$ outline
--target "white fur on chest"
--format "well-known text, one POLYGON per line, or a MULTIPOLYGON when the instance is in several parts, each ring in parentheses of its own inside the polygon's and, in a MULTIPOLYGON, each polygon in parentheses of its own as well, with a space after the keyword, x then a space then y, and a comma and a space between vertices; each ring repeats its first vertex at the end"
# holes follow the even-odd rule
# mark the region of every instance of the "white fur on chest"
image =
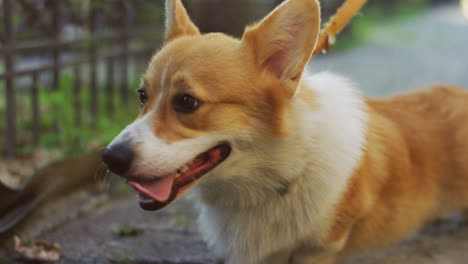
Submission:
MULTIPOLYGON (((290 252, 307 242, 312 246, 320 244, 331 225, 334 207, 338 202, 346 188, 348 180, 359 163, 366 136, 366 116, 361 97, 356 94, 347 80, 329 73, 320 73, 303 79, 306 85, 317 93, 319 106, 318 110, 311 111, 302 99, 294 99, 293 112, 300 125, 301 129, 294 135, 266 147, 267 157, 261 157, 262 152, 244 161, 239 158, 235 170, 221 166, 217 174, 238 176, 238 182, 225 184, 220 181, 218 197, 220 203, 208 204, 200 203, 200 228, 209 245, 220 255, 227 257, 229 264, 252 264, 263 263, 266 257, 281 251, 290 252), (276 180, 284 179, 291 183, 285 195, 275 195, 261 184, 274 184, 272 178, 276 180), (229 205, 229 199, 239 199, 243 204, 242 208, 229 205), (247 206, 249 201, 253 203, 252 207, 247 206)), ((207 190, 202 187, 196 190, 196 194, 207 190)))

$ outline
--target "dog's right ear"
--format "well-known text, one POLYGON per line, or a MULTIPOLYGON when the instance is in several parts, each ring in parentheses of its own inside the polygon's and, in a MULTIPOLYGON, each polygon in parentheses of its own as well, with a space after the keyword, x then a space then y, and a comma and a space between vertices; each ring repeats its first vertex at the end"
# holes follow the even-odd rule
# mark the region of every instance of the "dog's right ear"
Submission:
POLYGON ((190 19, 181 1, 179 0, 166 0, 165 6, 166 20, 166 27, 165 38, 164 43, 167 43, 179 37, 192 35, 192 36, 200 34, 199 30, 190 19))

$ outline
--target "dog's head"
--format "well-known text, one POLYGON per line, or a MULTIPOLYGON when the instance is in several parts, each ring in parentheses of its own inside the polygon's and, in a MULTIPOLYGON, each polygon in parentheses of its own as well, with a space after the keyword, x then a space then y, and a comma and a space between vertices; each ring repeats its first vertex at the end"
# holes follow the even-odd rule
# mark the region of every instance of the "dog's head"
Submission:
POLYGON ((287 0, 259 23, 246 29, 241 41, 219 33, 201 34, 189 18, 180 0, 166 0, 166 33, 163 47, 154 55, 144 76, 139 93, 141 104, 141 115, 120 133, 107 148, 103 157, 111 171, 128 179, 128 183, 140 193, 140 204, 144 209, 155 210, 165 206, 178 198, 193 186, 216 179, 233 177, 230 172, 255 165, 256 147, 272 140, 286 136, 292 128, 288 119, 288 106, 298 87, 302 74, 316 43, 320 25, 320 12, 317 0, 287 0))

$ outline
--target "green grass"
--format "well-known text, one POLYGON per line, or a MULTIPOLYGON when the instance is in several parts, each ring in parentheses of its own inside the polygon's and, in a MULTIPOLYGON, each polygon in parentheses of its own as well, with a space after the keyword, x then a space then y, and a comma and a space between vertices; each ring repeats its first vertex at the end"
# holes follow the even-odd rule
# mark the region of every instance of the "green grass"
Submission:
POLYGON ((137 236, 143 233, 144 231, 143 229, 131 226, 129 224, 125 223, 118 226, 113 226, 112 228, 112 232, 116 235, 120 237, 132 237, 137 236))
POLYGON ((180 228, 187 229, 190 227, 190 223, 189 219, 185 216, 181 214, 177 214, 175 215, 174 216, 174 224, 175 226, 180 228))
POLYGON ((129 264, 134 263, 134 255, 133 253, 128 251, 123 250, 118 252, 113 257, 109 258, 111 261, 111 263, 120 264, 129 264))
POLYGON ((371 0, 351 21, 346 31, 348 31, 337 35, 336 44, 331 47, 332 50, 337 51, 347 50, 363 43, 369 38, 374 30, 384 23, 392 23, 411 18, 422 13, 429 5, 429 0, 414 0, 390 7, 379 4, 373 4, 371 0))
MULTIPOLYGON (((89 87, 83 86, 79 95, 73 91, 74 83, 72 75, 66 71, 61 74, 59 82, 59 89, 55 91, 43 86, 39 88, 40 121, 41 131, 40 146, 47 149, 58 150, 68 156, 76 156, 104 146, 128 124, 137 116, 139 110, 136 95, 129 98, 124 102, 118 100, 118 89, 116 88, 115 106, 115 110, 112 115, 105 110, 105 101, 110 96, 102 86, 98 88, 98 94, 91 95, 89 87), (99 115, 94 124, 90 111, 90 104, 91 96, 97 96, 99 109, 99 115), (82 120, 80 125, 76 124, 74 119, 75 111, 72 101, 80 99, 82 120)), ((34 148, 32 141, 32 132, 33 128, 31 96, 29 89, 17 89, 16 102, 18 155, 30 153, 34 148)), ((6 109, 3 84, 0 84, 0 130, 5 127, 5 113, 6 109)), ((131 81, 130 87, 138 87, 138 80, 131 81)), ((134 90, 130 90, 128 94, 133 95, 134 90)), ((3 136, 0 142, 4 146, 3 141, 3 136)))
MULTIPOLYGON (((106 113, 105 106, 105 99, 109 96, 104 88, 98 88, 98 94, 90 94, 90 88, 83 88, 80 97, 82 108, 81 110, 82 122, 78 128, 74 119, 74 110, 72 103, 76 94, 72 91, 73 81, 69 74, 63 74, 60 80, 60 89, 54 92, 45 94, 41 92, 41 102, 43 106, 49 109, 49 114, 43 116, 51 133, 44 135, 44 146, 53 148, 58 147, 63 150, 66 155, 72 155, 76 153, 83 153, 104 145, 111 141, 122 129, 136 117, 138 109, 138 105, 136 101, 130 100, 127 102, 119 102, 114 98, 116 108, 111 117, 111 113, 106 113), (98 97, 98 111, 100 114, 97 119, 92 117, 89 108, 92 95, 98 97), (54 133, 54 121, 58 120, 60 134, 54 133), (49 117, 48 121, 45 117, 49 117)), ((134 91, 129 91, 129 95, 134 91)), ((138 87, 136 84, 132 87, 138 87)))

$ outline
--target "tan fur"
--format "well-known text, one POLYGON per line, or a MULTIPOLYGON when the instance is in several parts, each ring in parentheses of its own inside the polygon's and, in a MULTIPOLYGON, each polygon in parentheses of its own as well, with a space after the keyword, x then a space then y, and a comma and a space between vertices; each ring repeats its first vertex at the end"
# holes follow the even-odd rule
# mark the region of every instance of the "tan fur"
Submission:
POLYGON ((145 175, 164 174, 184 164, 177 164, 169 168, 152 168, 154 153, 167 160, 158 164, 165 167, 170 161, 169 154, 176 143, 187 142, 188 147, 202 137, 206 142, 211 137, 232 140, 233 152, 222 164, 195 184, 198 196, 203 204, 201 224, 212 246, 227 258, 227 264, 325 264, 329 264, 357 253, 399 241, 428 221, 456 209, 467 209, 468 202, 468 91, 452 86, 440 86, 382 99, 365 99, 354 94, 347 81, 337 77, 321 75, 310 81, 304 80, 304 68, 314 49, 320 26, 319 4, 313 0, 287 0, 262 21, 247 29, 241 41, 218 33, 201 35, 191 21, 179 0, 167 0, 168 24, 164 46, 152 59, 143 80, 149 98, 139 119, 125 133, 141 135, 141 128, 151 127, 152 145, 165 147, 164 153, 146 147, 138 157, 145 175), (171 105, 172 98, 179 93, 190 93, 203 103, 195 113, 185 114, 175 112, 171 105), (328 92, 327 88, 336 88, 338 92, 328 92))
POLYGON ((347 192, 337 209, 334 224, 329 233, 330 241, 345 238, 347 242, 340 255, 344 257, 357 251, 381 247, 400 240, 430 220, 447 214, 457 209, 467 209, 468 202, 468 91, 457 87, 439 85, 429 89, 425 89, 384 99, 368 99, 367 101, 371 115, 365 156, 360 167, 352 178, 347 192))
POLYGON ((284 135, 289 128, 282 116, 285 103, 295 92, 306 63, 309 59, 318 35, 320 20, 319 11, 314 1, 289 1, 291 15, 275 11, 262 22, 246 30, 242 41, 217 33, 199 35, 179 0, 171 0, 175 10, 170 10, 173 20, 167 30, 164 48, 154 56, 144 77, 144 81, 150 100, 143 111, 155 107, 157 97, 165 91, 158 107, 162 109, 155 117, 155 134, 169 142, 198 136, 200 131, 234 129, 231 125, 248 123, 257 126, 265 126, 265 130, 272 131, 275 136, 284 135), (204 102, 200 110, 192 115, 178 115, 170 110, 170 100, 173 95, 183 91, 192 93, 204 102), (283 20, 282 16, 293 16, 301 21, 293 21, 282 30, 277 30, 283 20), (299 16, 295 13, 304 13, 313 10, 306 16, 299 16), (264 104, 258 105, 264 98, 270 99, 264 104), (265 70, 265 68, 274 68, 274 72, 265 70), (299 35, 296 31, 308 31, 299 35))

